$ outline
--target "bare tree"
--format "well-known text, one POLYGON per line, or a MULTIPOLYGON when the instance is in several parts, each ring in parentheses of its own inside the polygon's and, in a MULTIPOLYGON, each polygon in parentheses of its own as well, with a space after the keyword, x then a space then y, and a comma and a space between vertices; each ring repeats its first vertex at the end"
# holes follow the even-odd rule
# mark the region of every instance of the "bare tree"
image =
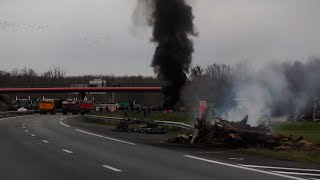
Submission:
POLYGON ((189 80, 191 81, 199 79, 203 77, 203 75, 204 69, 198 65, 193 67, 190 69, 190 71, 189 80))

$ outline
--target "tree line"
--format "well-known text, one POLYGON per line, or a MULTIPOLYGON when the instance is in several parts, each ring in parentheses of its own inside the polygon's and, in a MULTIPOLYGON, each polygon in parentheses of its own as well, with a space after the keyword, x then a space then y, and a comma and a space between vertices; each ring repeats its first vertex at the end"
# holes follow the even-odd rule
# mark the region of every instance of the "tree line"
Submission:
POLYGON ((115 82, 123 86, 159 86, 163 83, 156 78, 149 76, 144 76, 140 75, 134 76, 125 76, 103 75, 87 75, 71 76, 67 76, 65 71, 59 67, 55 67, 44 72, 39 74, 34 69, 25 67, 21 69, 16 69, 9 71, 0 70, 0 87, 70 87, 71 84, 87 84, 91 80, 98 79, 102 79, 107 81, 107 86, 111 86, 115 82))

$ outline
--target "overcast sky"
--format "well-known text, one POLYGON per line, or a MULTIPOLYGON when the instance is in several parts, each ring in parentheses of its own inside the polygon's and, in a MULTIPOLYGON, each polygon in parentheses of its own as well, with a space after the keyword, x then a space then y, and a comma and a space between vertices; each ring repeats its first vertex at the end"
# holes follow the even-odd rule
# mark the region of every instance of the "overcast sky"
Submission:
MULTIPOLYGON (((38 72, 42 72, 54 66, 60 66, 70 75, 89 74, 140 75, 154 75, 150 64, 155 45, 149 42, 151 30, 145 27, 138 28, 132 25, 131 16, 135 6, 135 0, 0 0, 0 70, 11 70, 15 68, 29 67, 33 68, 38 72)), ((251 60, 257 62, 264 62, 272 60, 282 60, 300 58, 316 55, 320 55, 320 0, 190 0, 194 9, 196 30, 200 33, 198 37, 194 39, 195 49, 193 64, 207 65, 215 62, 220 63, 234 63, 244 60, 251 60)))

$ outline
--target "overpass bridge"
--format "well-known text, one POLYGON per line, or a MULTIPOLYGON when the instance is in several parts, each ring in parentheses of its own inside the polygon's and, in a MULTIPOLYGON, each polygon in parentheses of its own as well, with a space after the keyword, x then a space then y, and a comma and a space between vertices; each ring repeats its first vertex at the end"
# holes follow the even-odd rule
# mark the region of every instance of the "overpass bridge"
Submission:
POLYGON ((0 88, 0 94, 25 93, 79 93, 80 98, 84 98, 87 92, 159 92, 161 91, 161 87, 52 87, 50 88, 0 88))
POLYGON ((0 94, 21 93, 64 93, 77 92, 81 93, 92 92, 159 92, 161 91, 161 87, 53 87, 51 88, 0 88, 0 94))

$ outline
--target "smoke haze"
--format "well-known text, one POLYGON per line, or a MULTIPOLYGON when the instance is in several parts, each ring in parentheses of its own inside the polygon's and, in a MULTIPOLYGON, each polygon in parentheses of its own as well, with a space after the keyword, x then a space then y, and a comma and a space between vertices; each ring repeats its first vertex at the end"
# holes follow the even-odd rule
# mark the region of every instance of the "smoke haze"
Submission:
POLYGON ((313 112, 314 100, 319 99, 320 95, 320 57, 311 57, 306 60, 297 60, 281 62, 272 61, 264 64, 256 65, 257 61, 244 61, 236 65, 232 66, 221 64, 214 64, 207 67, 204 72, 201 78, 191 80, 190 84, 184 92, 184 101, 193 106, 200 100, 207 100, 210 105, 217 109, 217 115, 232 121, 240 121, 246 114, 250 114, 248 123, 255 126, 265 119, 274 116, 285 116, 291 119, 302 116, 306 119, 313 119, 313 112))

